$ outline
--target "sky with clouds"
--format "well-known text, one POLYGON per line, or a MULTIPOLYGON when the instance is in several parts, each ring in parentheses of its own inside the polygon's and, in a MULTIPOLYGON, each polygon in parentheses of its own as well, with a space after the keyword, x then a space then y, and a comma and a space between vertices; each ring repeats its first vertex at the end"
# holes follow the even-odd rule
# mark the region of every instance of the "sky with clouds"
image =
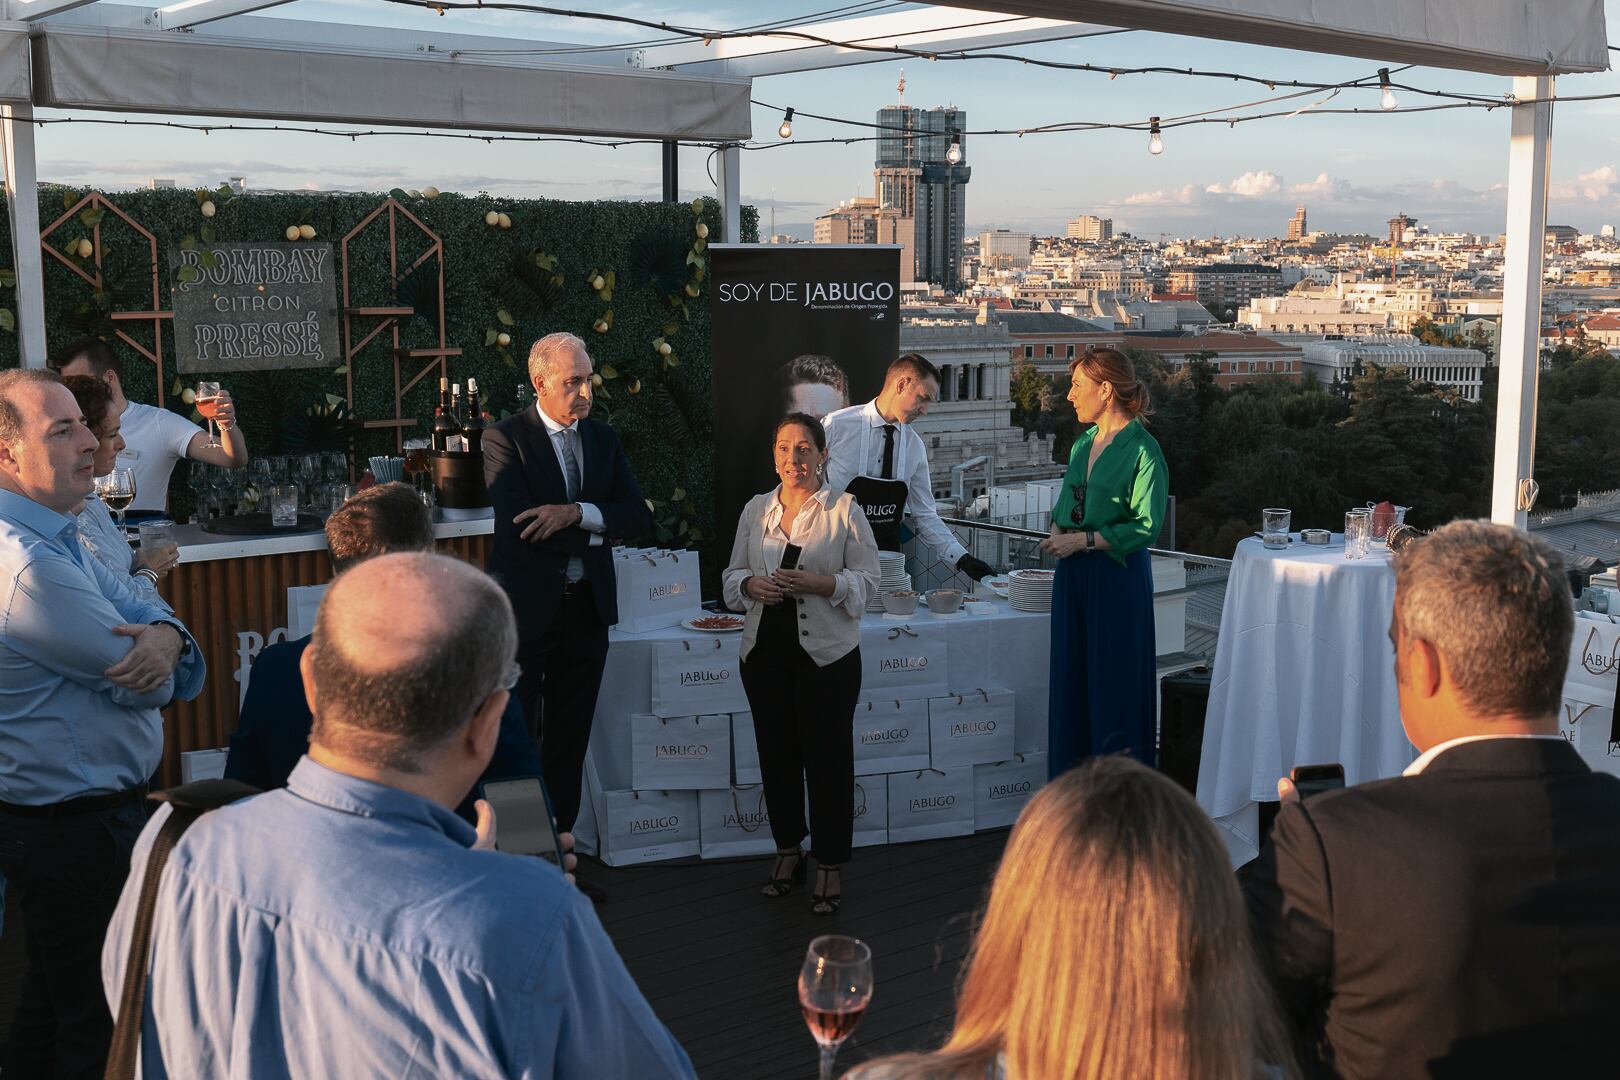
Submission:
MULTIPOLYGON (((1118 131, 968 138, 965 152, 973 171, 967 197, 969 229, 1002 227, 1061 233, 1064 220, 1084 212, 1113 217, 1116 229, 1143 236, 1280 235, 1296 204, 1306 205, 1312 229, 1382 233, 1384 220, 1402 211, 1433 228, 1496 234, 1504 227, 1508 110, 1448 112, 1338 116, 1311 113, 1238 125, 1208 125, 1167 130, 1163 155, 1149 156, 1144 133, 1118 131)), ((39 172, 43 179, 120 190, 163 176, 194 186, 244 175, 250 187, 383 190, 396 186, 563 198, 657 198, 662 176, 656 147, 520 146, 403 138, 353 141, 304 134, 154 131, 63 124, 38 129, 39 172)), ((906 70, 908 104, 962 107, 972 128, 1026 128, 1066 121, 1133 122, 1238 106, 1277 95, 1254 84, 1176 76, 1118 77, 981 60, 968 62, 887 62, 758 79, 755 100, 864 122, 893 100, 899 69, 906 70)), ((1371 75, 1376 62, 1140 32, 1016 47, 1022 55, 1117 66, 1167 65, 1332 83, 1371 75)), ((843 199, 872 193, 872 144, 783 146, 742 155, 742 195, 781 231, 807 235, 812 218, 843 199)), ((1620 100, 1559 104, 1554 123, 1549 219, 1588 231, 1620 221, 1620 100)), ((375 0, 300 0, 273 10, 276 17, 524 37, 598 45, 644 38, 645 32, 595 21, 483 10, 435 16, 375 0)), ((613 11, 693 27, 730 28, 832 8, 835 0, 717 0, 701 8, 685 0, 630 0, 613 11)), ((1415 68, 1396 77, 1414 85, 1497 96, 1510 89, 1506 78, 1415 68)), ((705 149, 682 151, 682 194, 711 193, 705 149)), ((1620 73, 1561 78, 1562 94, 1620 93, 1620 73)), ((851 134, 854 128, 798 117, 794 134, 809 139, 851 134)), ((773 140, 780 112, 755 106, 754 131, 773 140)), ((1345 90, 1331 105, 1374 106, 1377 90, 1345 90)), ((1610 41, 1620 45, 1620 0, 1604 0, 1610 41)), ((1324 99, 1315 94, 1266 107, 1285 112, 1324 99)))

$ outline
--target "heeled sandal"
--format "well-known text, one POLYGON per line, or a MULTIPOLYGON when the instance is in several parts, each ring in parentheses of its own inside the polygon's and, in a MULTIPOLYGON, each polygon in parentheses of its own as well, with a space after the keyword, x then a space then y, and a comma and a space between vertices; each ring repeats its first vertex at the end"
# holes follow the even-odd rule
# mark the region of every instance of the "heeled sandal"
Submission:
POLYGON ((807 864, 805 854, 802 849, 796 848, 790 851, 778 850, 771 878, 761 889, 761 894, 768 898, 780 898, 791 893, 795 884, 803 885, 807 878, 807 864), (787 860, 794 860, 791 869, 786 868, 787 860))
POLYGON ((841 903, 841 866, 831 865, 820 865, 817 870, 818 891, 811 896, 810 912, 814 915, 826 917, 838 914, 841 903), (831 891, 829 886, 836 883, 838 887, 838 892, 831 891))

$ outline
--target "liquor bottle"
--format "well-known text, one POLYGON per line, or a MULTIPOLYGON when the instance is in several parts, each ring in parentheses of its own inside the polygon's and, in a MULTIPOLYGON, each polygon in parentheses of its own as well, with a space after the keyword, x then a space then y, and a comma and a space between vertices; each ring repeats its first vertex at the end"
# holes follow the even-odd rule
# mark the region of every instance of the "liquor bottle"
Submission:
POLYGON ((452 449, 451 440, 460 437, 460 426, 455 417, 448 379, 441 377, 440 382, 440 392, 439 403, 435 410, 431 439, 432 449, 438 453, 452 449))
POLYGON ((467 448, 467 440, 464 433, 462 419, 465 415, 462 400, 462 390, 460 382, 452 384, 452 407, 450 415, 456 424, 456 433, 448 438, 448 449, 457 452, 465 452, 467 448))
POLYGON ((476 379, 471 377, 467 380, 466 411, 462 425, 468 451, 474 453, 481 453, 481 437, 485 426, 485 422, 476 379))

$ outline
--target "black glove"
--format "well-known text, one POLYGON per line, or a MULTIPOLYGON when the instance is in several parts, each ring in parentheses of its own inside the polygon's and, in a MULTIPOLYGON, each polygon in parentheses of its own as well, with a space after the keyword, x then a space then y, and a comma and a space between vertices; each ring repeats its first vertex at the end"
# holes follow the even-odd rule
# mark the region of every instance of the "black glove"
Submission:
POLYGON ((992 575, 994 571, 990 565, 969 554, 964 554, 957 562, 956 569, 976 581, 992 575))

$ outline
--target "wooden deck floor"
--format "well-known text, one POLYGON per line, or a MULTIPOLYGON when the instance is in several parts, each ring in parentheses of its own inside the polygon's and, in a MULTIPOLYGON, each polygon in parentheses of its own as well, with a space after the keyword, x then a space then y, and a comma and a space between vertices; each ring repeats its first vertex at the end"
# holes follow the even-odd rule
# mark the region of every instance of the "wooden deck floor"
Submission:
POLYGON ((832 931, 860 937, 873 949, 876 987, 870 1011, 838 1057, 841 1069, 877 1055, 937 1045, 950 1027, 956 977, 971 935, 972 923, 1000 857, 1008 831, 1000 830, 968 837, 858 850, 844 875, 845 908, 833 919, 809 914, 807 889, 773 902, 757 892, 769 870, 769 859, 696 862, 611 869, 587 860, 586 872, 609 889, 610 902, 596 908, 631 972, 656 1011, 686 1049, 704 1080, 747 1080, 814 1076, 817 1052, 798 1008, 795 979, 810 939, 832 931))
MULTIPOLYGON (((818 918, 808 913, 808 889, 771 902, 757 892, 769 869, 769 859, 672 863, 613 869, 587 859, 585 870, 609 889, 610 902, 596 908, 630 970, 659 1016, 682 1042, 704 1080, 814 1077, 818 1054, 798 1009, 795 980, 807 945, 818 934, 836 932, 858 936, 873 948, 876 988, 869 1012, 838 1058, 842 1068, 885 1053, 936 1046, 950 1027, 955 982, 977 912, 1006 840, 1006 829, 968 837, 858 850, 844 875, 845 906, 836 918, 818 918)), ((22 975, 21 919, 8 911, 0 951, 0 1042, 16 1003, 22 975)))

